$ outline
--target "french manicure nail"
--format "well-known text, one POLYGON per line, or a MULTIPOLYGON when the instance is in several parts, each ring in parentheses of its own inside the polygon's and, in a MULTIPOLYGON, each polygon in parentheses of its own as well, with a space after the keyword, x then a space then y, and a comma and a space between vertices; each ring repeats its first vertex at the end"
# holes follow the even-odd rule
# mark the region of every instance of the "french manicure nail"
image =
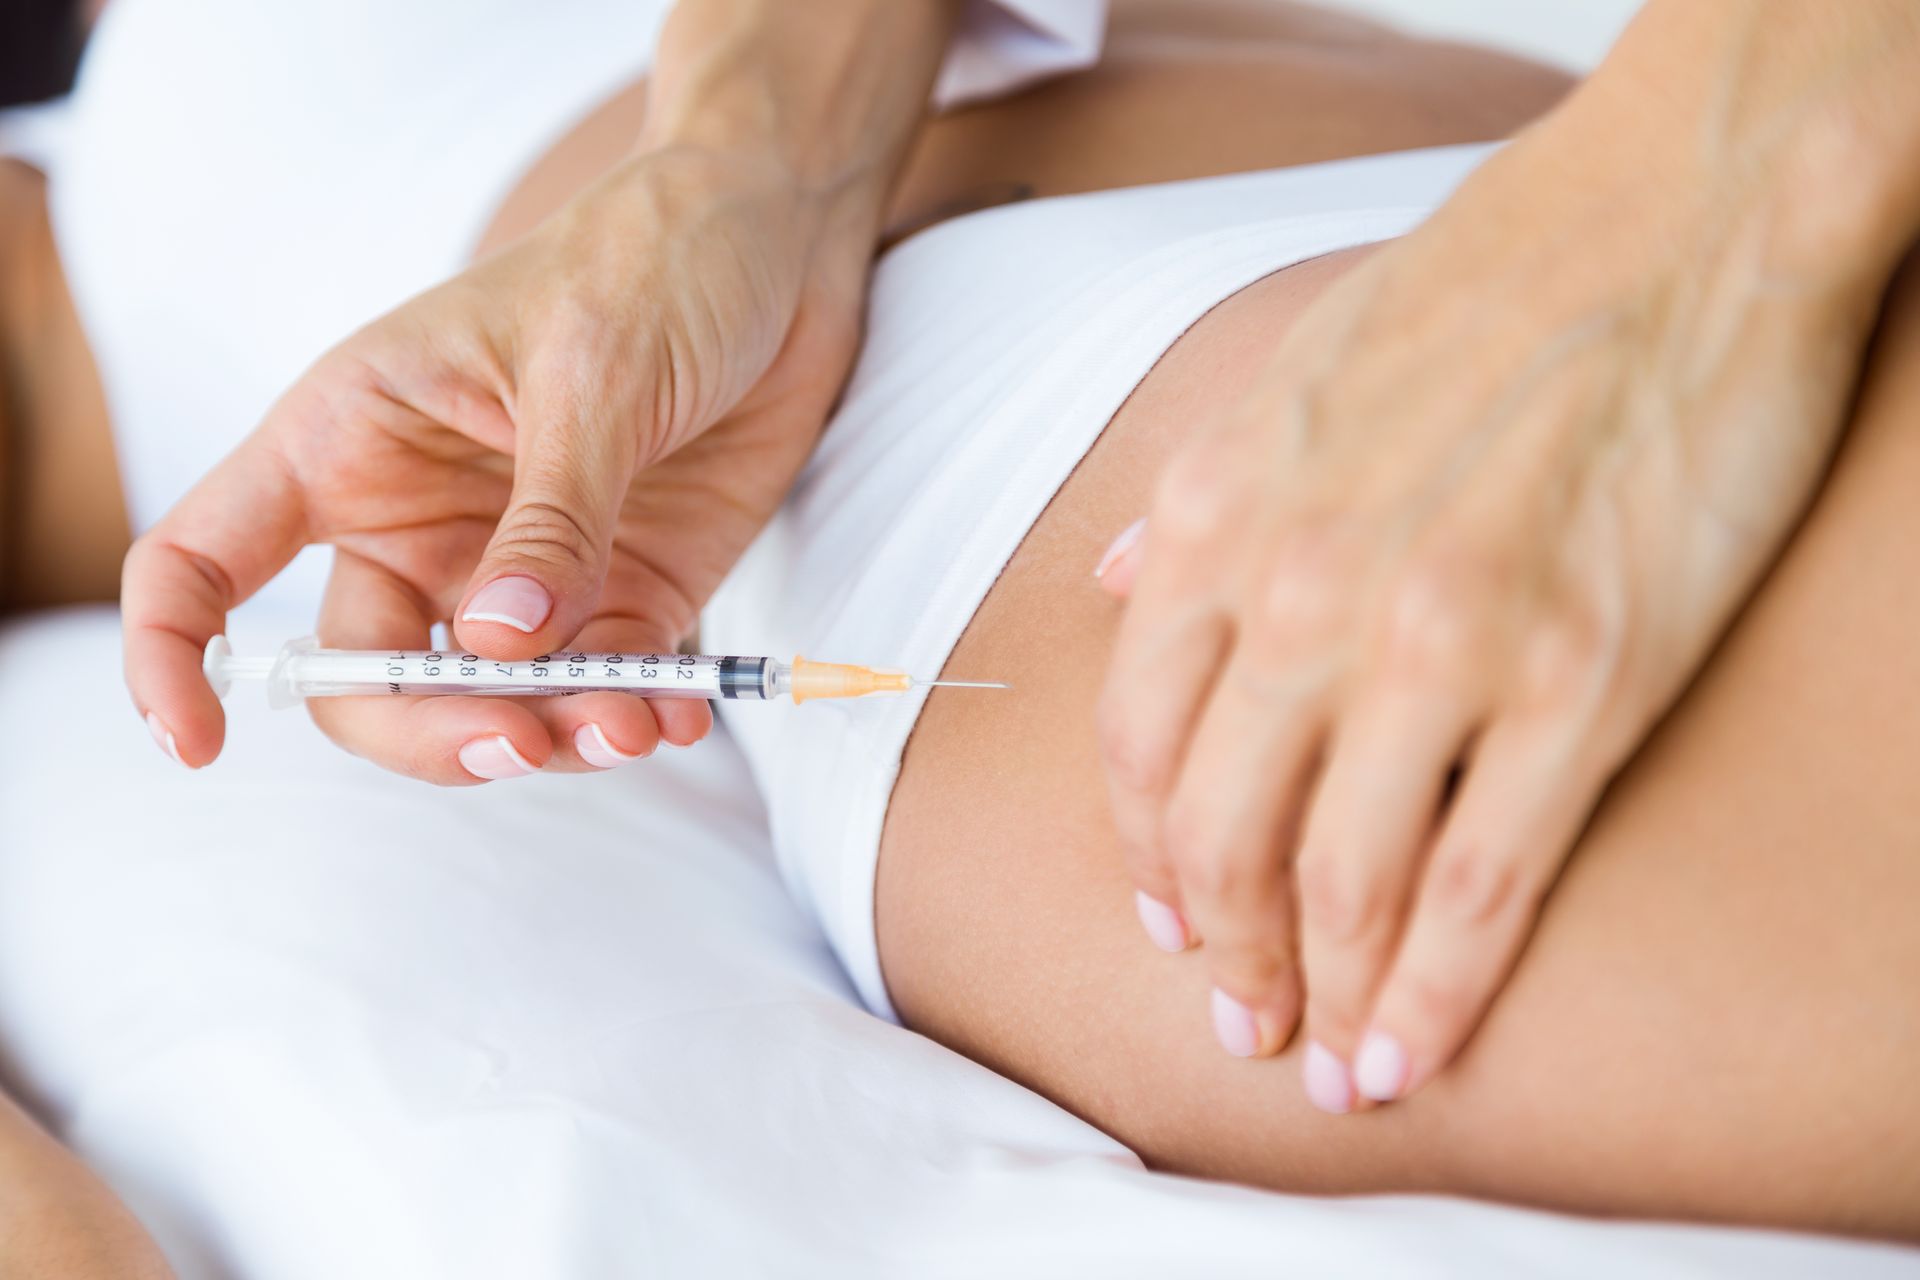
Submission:
POLYGON ((1409 1060, 1405 1049, 1396 1038, 1383 1032, 1368 1031, 1355 1058, 1353 1080, 1359 1094, 1376 1101, 1387 1102, 1400 1097, 1406 1087, 1409 1071, 1409 1060))
POLYGON ((1303 1076, 1305 1091, 1310 1102, 1321 1111, 1333 1114, 1345 1114, 1352 1109, 1355 1098, 1353 1082, 1346 1066, 1339 1058, 1317 1041, 1309 1041, 1303 1060, 1303 1076))
POLYGON ((154 712, 146 713, 145 722, 157 744, 177 763, 190 768, 179 753, 174 735, 154 712))
POLYGON ((1181 913, 1163 902, 1141 891, 1136 891, 1135 899, 1138 915, 1150 940, 1163 951, 1176 954, 1185 951, 1190 944, 1188 931, 1181 913))
POLYGON ((1146 529, 1146 518, 1142 517, 1125 528, 1109 546, 1100 559, 1093 575, 1098 579, 1103 578, 1118 560, 1135 545, 1139 542, 1146 529))
POLYGON ((459 751, 458 758, 462 766, 474 776, 487 780, 501 780, 529 775, 537 771, 503 734, 469 741, 459 751))
POLYGON ((1219 988, 1212 990, 1212 1022, 1217 1039, 1226 1051, 1236 1057, 1247 1058, 1254 1056, 1259 1048, 1259 1032, 1253 1013, 1245 1006, 1219 988))
POLYGON ((475 595, 461 616, 461 621, 481 621, 499 623, 529 634, 537 630, 551 612, 552 602, 545 588, 533 579, 522 576, 507 576, 489 583, 475 595))
POLYGON ((587 764, 599 769, 610 769, 640 758, 647 753, 627 753, 615 748, 597 723, 588 723, 579 727, 572 736, 576 752, 587 764))

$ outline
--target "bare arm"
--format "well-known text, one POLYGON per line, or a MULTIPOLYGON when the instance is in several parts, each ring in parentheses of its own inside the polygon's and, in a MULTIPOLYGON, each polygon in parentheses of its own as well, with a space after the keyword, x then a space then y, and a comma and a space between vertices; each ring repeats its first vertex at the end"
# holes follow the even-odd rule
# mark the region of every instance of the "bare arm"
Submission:
POLYGON ((883 200, 922 121, 934 71, 960 6, 959 0, 835 0, 832 4, 798 6, 776 0, 681 0, 664 27, 651 83, 641 150, 680 145, 769 157, 810 187, 844 192, 871 207, 883 200))
POLYGON ((1676 217, 1741 206, 1776 217, 1781 248, 1826 256, 1838 272, 1864 276, 1877 294, 1920 221, 1920 9, 1902 0, 1861 0, 1840 6, 1814 0, 1652 0, 1628 28, 1609 57, 1569 103, 1564 115, 1583 126, 1589 147, 1577 160, 1622 177, 1637 170, 1649 181, 1635 203, 1670 206, 1676 217))

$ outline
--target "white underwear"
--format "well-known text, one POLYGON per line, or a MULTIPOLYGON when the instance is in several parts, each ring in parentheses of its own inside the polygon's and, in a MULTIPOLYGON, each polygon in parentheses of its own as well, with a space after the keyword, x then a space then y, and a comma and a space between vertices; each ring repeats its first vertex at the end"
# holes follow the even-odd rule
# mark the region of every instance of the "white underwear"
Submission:
MULTIPOLYGON (((942 224, 904 243, 881 261, 874 280, 868 340, 839 410, 796 490, 707 610, 702 637, 706 649, 891 664, 922 674, 938 672, 999 574, 1064 480, 1161 355, 1213 306, 1266 275, 1312 257, 1402 234, 1423 219, 1492 148, 1465 145, 1016 204, 942 224)), ((790 710, 723 706, 767 801, 779 864, 792 891, 819 920, 865 1002, 879 1015, 894 1017, 878 962, 873 889, 881 831, 902 752, 925 699, 923 693, 892 699, 813 704, 790 710)))

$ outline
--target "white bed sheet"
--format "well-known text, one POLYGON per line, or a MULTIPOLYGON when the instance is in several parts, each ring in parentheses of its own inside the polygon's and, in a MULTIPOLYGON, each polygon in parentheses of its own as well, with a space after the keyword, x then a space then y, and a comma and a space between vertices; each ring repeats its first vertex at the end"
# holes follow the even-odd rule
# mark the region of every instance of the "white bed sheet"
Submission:
MULTIPOLYGON (((303 716, 237 701, 227 755, 194 776, 161 758, 120 694, 115 618, 104 610, 41 616, 0 629, 0 1038, 6 1075, 111 1180, 161 1239, 185 1280, 396 1280, 658 1276, 1622 1275, 1881 1276, 1920 1274, 1920 1252, 1758 1233, 1590 1222, 1425 1197, 1333 1201, 1265 1194, 1151 1174, 1117 1144, 1022 1088, 857 1008, 817 933, 782 894, 739 757, 724 740, 601 778, 544 777, 450 793, 394 779, 327 747, 303 716), (92 674, 77 687, 47 676, 54 669, 92 674)), ((288 628, 257 617, 241 636, 263 644, 288 628)))

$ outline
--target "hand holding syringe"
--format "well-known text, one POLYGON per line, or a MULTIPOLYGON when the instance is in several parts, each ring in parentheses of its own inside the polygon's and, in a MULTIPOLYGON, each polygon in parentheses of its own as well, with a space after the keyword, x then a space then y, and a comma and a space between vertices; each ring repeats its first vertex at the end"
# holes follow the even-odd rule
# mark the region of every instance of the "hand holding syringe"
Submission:
POLYGON ((265 681, 271 706, 285 707, 312 697, 384 695, 540 696, 612 690, 650 698, 766 700, 789 695, 796 704, 811 699, 856 697, 873 693, 903 693, 919 687, 1007 688, 1003 683, 922 679, 896 671, 795 658, 791 664, 764 657, 631 653, 557 653, 508 663, 449 651, 367 651, 318 648, 312 639, 291 641, 273 658, 235 657, 224 637, 216 637, 205 649, 204 672, 215 693, 224 699, 235 680, 265 681))

